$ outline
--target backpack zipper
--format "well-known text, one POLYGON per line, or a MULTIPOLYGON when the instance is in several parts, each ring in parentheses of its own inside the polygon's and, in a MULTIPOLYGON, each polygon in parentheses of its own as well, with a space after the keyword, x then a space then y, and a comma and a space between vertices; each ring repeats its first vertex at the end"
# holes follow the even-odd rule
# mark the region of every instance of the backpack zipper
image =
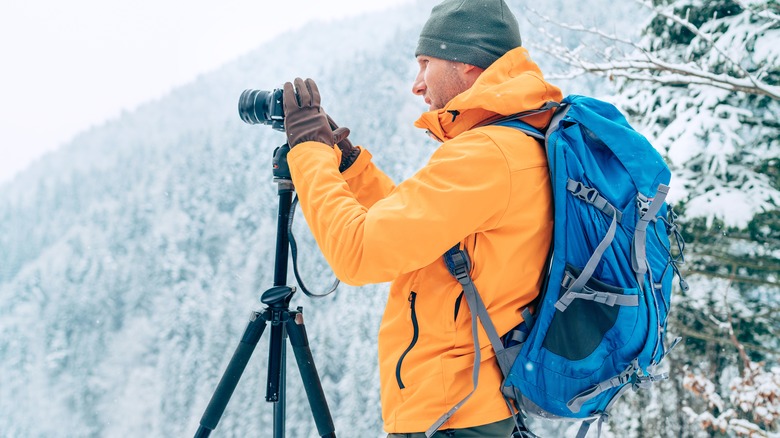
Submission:
POLYGON ((411 292, 409 296, 412 323, 413 327, 413 336, 410 344, 402 354, 398 361, 396 369, 396 376, 398 384, 401 390, 405 388, 401 378, 401 369, 402 363, 405 357, 417 343, 419 334, 419 327, 415 307, 416 296, 417 296, 416 292, 411 292))

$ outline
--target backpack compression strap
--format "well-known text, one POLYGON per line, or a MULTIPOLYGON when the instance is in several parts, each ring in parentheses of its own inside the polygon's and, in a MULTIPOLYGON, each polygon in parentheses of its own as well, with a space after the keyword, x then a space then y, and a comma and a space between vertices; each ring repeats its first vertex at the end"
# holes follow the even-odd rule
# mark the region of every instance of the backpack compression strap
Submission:
POLYGON ((640 289, 644 290, 644 276, 648 270, 648 263, 646 257, 646 239, 647 229, 650 221, 654 220, 661 208, 669 191, 669 187, 663 184, 659 184, 656 195, 652 202, 646 197, 640 193, 637 198, 637 202, 641 215, 636 225, 634 237, 631 247, 631 259, 632 267, 636 275, 637 281, 640 289))

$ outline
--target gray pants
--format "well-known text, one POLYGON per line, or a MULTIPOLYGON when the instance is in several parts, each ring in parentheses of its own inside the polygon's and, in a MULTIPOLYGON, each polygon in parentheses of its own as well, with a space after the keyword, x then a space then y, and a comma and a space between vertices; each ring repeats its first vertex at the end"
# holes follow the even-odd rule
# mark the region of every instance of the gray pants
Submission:
MULTIPOLYGON (((510 417, 508 419, 485 425, 462 429, 454 429, 440 430, 431 437, 433 438, 510 438, 514 427, 514 420, 510 417)), ((425 438, 424 432, 412 433, 389 434, 387 438, 425 438)))

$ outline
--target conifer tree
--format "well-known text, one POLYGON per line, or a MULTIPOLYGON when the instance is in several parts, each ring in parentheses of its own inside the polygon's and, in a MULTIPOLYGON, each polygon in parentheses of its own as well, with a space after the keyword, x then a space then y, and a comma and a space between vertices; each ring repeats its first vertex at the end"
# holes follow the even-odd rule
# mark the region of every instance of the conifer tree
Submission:
MULTIPOLYGON (((639 39, 613 35, 602 29, 563 25, 605 39, 604 51, 565 48, 561 43, 543 49, 572 67, 565 77, 592 72, 608 76, 617 84, 616 102, 627 114, 630 122, 646 135, 664 156, 673 171, 671 199, 687 244, 683 274, 691 285, 688 291, 677 290, 670 331, 686 340, 669 358, 672 380, 662 388, 667 395, 656 415, 642 408, 643 425, 653 424, 673 435, 695 434, 700 425, 714 434, 765 436, 779 429, 777 416, 765 415, 778 409, 770 400, 777 397, 780 370, 772 366, 780 355, 777 339, 780 278, 780 145, 780 4, 775 0, 634 0, 650 14, 639 39), (754 381, 766 381, 772 396, 745 395, 754 381), (739 402, 747 397, 758 401, 756 405, 739 402)), ((644 396, 637 404, 648 403, 644 396)), ((635 434, 636 429, 622 431, 635 434)))

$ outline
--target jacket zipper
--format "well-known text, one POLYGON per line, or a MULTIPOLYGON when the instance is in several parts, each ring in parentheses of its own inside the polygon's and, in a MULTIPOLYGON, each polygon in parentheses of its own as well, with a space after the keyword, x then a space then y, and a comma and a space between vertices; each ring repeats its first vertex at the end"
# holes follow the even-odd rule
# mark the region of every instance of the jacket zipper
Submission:
POLYGON ((459 296, 457 297, 454 308, 454 316, 453 321, 457 321, 457 315, 458 317, 460 307, 464 296, 464 292, 461 292, 459 296))
POLYGON ((413 328, 413 336, 410 344, 400 357, 397 364, 396 371, 396 376, 398 384, 401 390, 405 388, 401 378, 401 369, 402 363, 406 355, 408 354, 418 341, 419 327, 415 307, 416 296, 417 296, 416 292, 410 292, 409 298, 413 328))

